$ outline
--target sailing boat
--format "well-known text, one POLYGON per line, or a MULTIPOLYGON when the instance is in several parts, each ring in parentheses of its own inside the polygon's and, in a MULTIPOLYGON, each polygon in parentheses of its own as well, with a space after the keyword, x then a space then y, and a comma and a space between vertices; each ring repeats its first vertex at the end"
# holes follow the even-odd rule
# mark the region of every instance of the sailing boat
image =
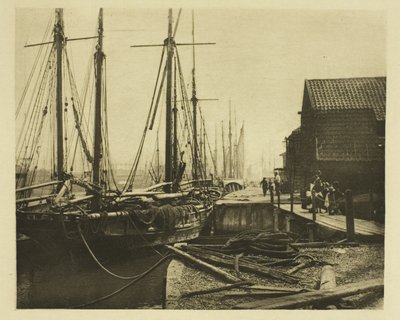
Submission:
POLYGON ((223 172, 222 181, 225 193, 229 193, 240 190, 244 189, 245 185, 244 184, 244 122, 240 130, 239 138, 237 138, 236 129, 236 112, 235 115, 235 135, 232 139, 233 134, 232 133, 231 105, 231 103, 229 100, 229 114, 228 137, 228 146, 226 150, 225 145, 224 127, 222 122, 222 137, 223 159, 223 172))
MULTIPOLYGON (((105 55, 103 51, 103 10, 100 9, 98 21, 98 35, 94 37, 68 39, 64 33, 63 9, 55 9, 54 40, 37 44, 41 46, 52 45, 46 50, 39 49, 47 54, 44 68, 40 68, 41 81, 36 93, 39 98, 30 101, 47 101, 45 106, 35 103, 31 109, 34 115, 26 114, 26 125, 19 135, 33 137, 28 139, 20 138, 21 144, 17 151, 16 204, 17 232, 28 236, 44 244, 61 245, 101 244, 106 243, 122 245, 131 249, 189 240, 197 237, 202 229, 212 209, 213 203, 207 193, 200 189, 192 189, 186 192, 181 191, 180 183, 186 164, 178 160, 177 143, 173 147, 171 131, 172 92, 172 61, 175 44, 172 33, 172 11, 170 10, 168 29, 168 37, 164 44, 167 54, 166 75, 167 79, 166 102, 167 113, 166 120, 167 133, 166 137, 165 182, 146 190, 132 190, 133 178, 136 171, 138 162, 134 163, 125 187, 122 191, 117 188, 110 159, 107 132, 107 100, 105 94, 105 55), (70 41, 96 38, 94 83, 95 91, 93 130, 93 157, 89 149, 87 136, 88 128, 84 128, 85 116, 73 78, 65 45, 70 41), (47 114, 52 115, 48 125, 54 135, 50 139, 51 168, 50 181, 35 184, 42 138, 42 131, 47 114), (75 148, 69 148, 65 116, 69 109, 63 80, 68 76, 69 80, 75 132, 75 148), (80 178, 73 168, 78 143, 81 147, 81 154, 90 168, 82 171, 80 178), (41 190, 39 195, 34 195, 36 190, 41 190), (73 161, 68 162, 71 152, 73 161)), ((139 151, 136 159, 140 158, 139 151)))

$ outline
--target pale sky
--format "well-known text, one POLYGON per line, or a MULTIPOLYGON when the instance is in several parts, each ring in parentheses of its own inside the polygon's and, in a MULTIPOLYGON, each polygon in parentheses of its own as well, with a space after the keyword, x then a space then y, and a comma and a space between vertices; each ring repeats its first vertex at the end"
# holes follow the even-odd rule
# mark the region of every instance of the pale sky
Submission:
MULTIPOLYGON (((219 9, 195 9, 196 42, 217 42, 214 46, 200 46, 196 48, 197 93, 199 98, 218 98, 218 101, 200 103, 207 121, 207 132, 213 145, 216 124, 220 135, 221 119, 227 124, 229 99, 236 110, 238 127, 244 120, 245 124, 246 167, 251 164, 255 173, 260 174, 261 155, 275 160, 276 166, 280 165, 280 153, 284 152, 283 139, 301 124, 298 113, 301 109, 305 79, 380 76, 386 76, 385 13, 377 11, 268 10, 264 9, 219 9)), ((112 158, 116 163, 127 163, 133 160, 150 103, 159 62, 161 48, 131 49, 129 45, 161 43, 167 34, 167 21, 168 11, 164 9, 104 9, 104 50, 107 57, 107 72, 110 139, 112 158)), ((53 9, 17 9, 16 14, 16 101, 18 101, 27 78, 37 49, 23 48, 24 44, 40 42, 49 19, 54 17, 53 9)), ((95 35, 97 11, 64 9, 64 18, 67 36, 71 38, 95 35)), ((68 43, 79 88, 81 87, 87 60, 92 58, 91 41, 68 43)), ((191 10, 183 8, 175 42, 191 42, 191 10)), ((185 74, 185 82, 189 85, 192 59, 191 47, 180 47, 179 51, 185 74)), ((178 9, 173 11, 176 18, 178 9)))

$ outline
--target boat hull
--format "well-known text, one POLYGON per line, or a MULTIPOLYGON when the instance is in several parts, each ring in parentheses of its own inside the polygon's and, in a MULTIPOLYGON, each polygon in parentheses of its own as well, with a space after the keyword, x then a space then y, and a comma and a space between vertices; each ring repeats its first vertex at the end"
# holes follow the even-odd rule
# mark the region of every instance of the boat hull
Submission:
POLYGON ((47 249, 68 248, 83 246, 85 241, 90 246, 109 246, 133 250, 143 248, 188 241, 196 238, 209 227, 209 216, 213 208, 212 206, 204 206, 192 212, 196 217, 187 216, 183 217, 174 217, 174 225, 161 226, 145 225, 134 219, 132 212, 126 211, 119 211, 97 214, 89 214, 86 216, 80 216, 73 214, 62 214, 50 212, 39 215, 35 214, 17 213, 17 232, 25 235, 38 242, 47 249))

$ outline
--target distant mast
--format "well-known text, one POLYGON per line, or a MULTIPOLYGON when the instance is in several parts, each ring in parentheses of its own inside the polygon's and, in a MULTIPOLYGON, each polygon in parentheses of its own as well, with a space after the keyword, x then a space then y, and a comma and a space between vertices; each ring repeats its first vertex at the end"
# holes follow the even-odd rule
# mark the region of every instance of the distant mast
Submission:
POLYGON ((231 100, 229 100, 229 129, 228 133, 229 145, 229 178, 233 178, 233 167, 232 158, 233 154, 232 145, 232 133, 231 114, 231 100))
POLYGON ((93 175, 92 180, 95 185, 100 186, 101 182, 100 173, 100 165, 102 156, 101 152, 102 140, 102 121, 101 117, 102 105, 102 71, 104 55, 103 50, 103 9, 101 8, 99 12, 98 23, 98 40, 96 53, 94 54, 95 64, 95 105, 94 128, 94 142, 93 171, 93 175))
POLYGON ((63 85, 62 82, 62 52, 65 40, 64 37, 63 13, 63 9, 56 9, 55 12, 54 40, 56 52, 56 95, 56 113, 57 135, 57 180, 63 180, 64 176, 64 152, 63 117, 62 92, 63 85))
POLYGON ((225 178, 227 177, 226 166, 226 157, 225 142, 225 138, 224 131, 223 120, 221 124, 222 142, 223 159, 223 178, 225 178))

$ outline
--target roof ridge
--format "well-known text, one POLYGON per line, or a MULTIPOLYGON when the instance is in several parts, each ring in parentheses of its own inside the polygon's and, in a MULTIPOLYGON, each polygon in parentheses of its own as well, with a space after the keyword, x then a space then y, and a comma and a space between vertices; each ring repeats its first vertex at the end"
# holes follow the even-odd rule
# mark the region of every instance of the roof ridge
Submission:
POLYGON ((338 80, 349 80, 366 79, 385 79, 388 77, 384 76, 376 76, 372 77, 355 77, 337 78, 319 78, 305 79, 306 82, 313 81, 321 81, 338 80))

